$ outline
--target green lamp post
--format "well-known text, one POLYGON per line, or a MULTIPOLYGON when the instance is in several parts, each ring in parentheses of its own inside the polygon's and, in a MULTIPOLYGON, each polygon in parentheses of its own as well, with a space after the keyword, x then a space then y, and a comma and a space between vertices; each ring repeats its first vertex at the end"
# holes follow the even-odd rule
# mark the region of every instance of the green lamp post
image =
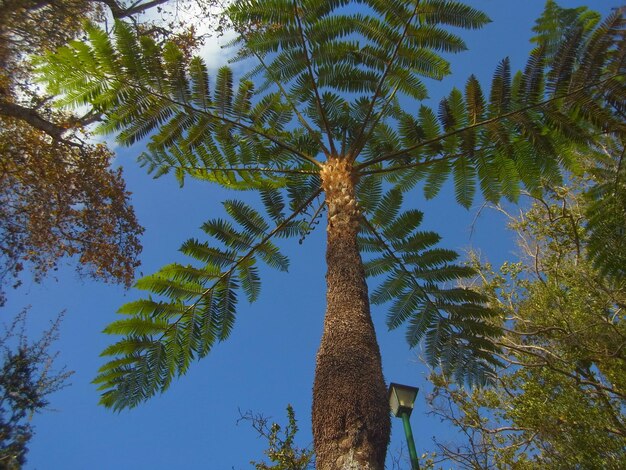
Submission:
POLYGON ((390 383, 389 388, 389 401, 392 414, 396 417, 402 418, 411 462, 411 470, 419 470, 419 464, 409 418, 413 409, 415 400, 419 389, 415 387, 408 386, 394 383, 390 383))

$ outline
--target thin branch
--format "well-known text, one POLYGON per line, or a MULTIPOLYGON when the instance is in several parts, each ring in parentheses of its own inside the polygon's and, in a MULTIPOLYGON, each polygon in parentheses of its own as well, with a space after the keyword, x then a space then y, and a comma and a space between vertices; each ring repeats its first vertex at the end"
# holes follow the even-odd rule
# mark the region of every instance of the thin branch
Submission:
MULTIPOLYGON (((542 363, 533 363, 523 362, 520 360, 515 360, 510 357, 495 353, 494 354, 505 362, 518 366, 529 368, 541 368, 546 367, 553 371, 561 374, 573 380, 580 385, 587 385, 598 390, 603 390, 623 399, 626 399, 626 394, 623 393, 615 389, 593 381, 582 379, 577 375, 565 370, 558 368, 545 357, 539 354, 526 350, 521 352, 542 360, 542 363)), ((509 344, 506 348, 513 349, 509 344)))
POLYGON ((128 7, 123 7, 115 0, 88 0, 97 3, 102 3, 108 6, 114 19, 121 19, 145 12, 146 10, 165 3, 169 0, 152 0, 145 3, 138 1, 128 7))
POLYGON ((3 100, 0 100, 0 114, 21 120, 27 123, 33 127, 46 133, 55 140, 61 140, 64 133, 69 130, 51 122, 42 117, 35 111, 17 104, 3 100))

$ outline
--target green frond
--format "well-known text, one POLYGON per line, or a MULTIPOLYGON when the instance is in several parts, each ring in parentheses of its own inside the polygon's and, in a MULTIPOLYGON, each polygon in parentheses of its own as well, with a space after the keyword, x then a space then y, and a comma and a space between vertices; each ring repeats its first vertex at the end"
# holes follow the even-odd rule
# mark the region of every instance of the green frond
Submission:
POLYGON ((163 49, 164 67, 167 75, 166 80, 166 86, 172 99, 183 106, 191 104, 192 99, 190 85, 186 72, 187 65, 182 51, 172 42, 167 42, 163 49))
POLYGON ((214 100, 217 114, 223 117, 230 114, 233 108, 233 75, 232 70, 228 67, 221 67, 218 71, 215 87, 214 100))
POLYGON ((219 279, 221 272, 219 264, 211 262, 201 267, 197 267, 193 265, 184 265, 177 263, 168 264, 160 269, 159 274, 165 278, 177 282, 181 282, 198 283, 203 285, 210 281, 219 279))
MULTIPOLYGON (((447 322, 442 321, 439 311, 434 304, 427 302, 420 304, 420 315, 411 315, 409 318, 401 320, 403 324, 408 319, 406 339, 410 347, 416 347, 423 339, 426 334, 431 331, 429 338, 437 337, 441 334, 441 330, 447 326, 447 322)), ((433 344, 431 340, 427 346, 430 362, 439 365, 437 362, 437 357, 442 351, 438 344, 433 344)))
POLYGON ((260 193, 263 204, 269 216, 276 222, 282 221, 285 217, 284 213, 285 205, 284 199, 280 191, 274 190, 261 190, 260 193))
MULTIPOLYGON (((207 354, 215 343, 227 339, 234 326, 239 293, 243 292, 249 302, 254 302, 259 297, 261 284, 257 260, 281 270, 288 269, 288 260, 270 240, 294 222, 306 207, 306 203, 288 217, 270 218, 276 225, 271 229, 272 223, 250 206, 239 201, 225 201, 226 213, 234 220, 235 224, 223 219, 216 219, 206 222, 202 228, 213 240, 209 243, 191 239, 183 244, 180 252, 193 258, 196 263, 188 265, 175 263, 137 281, 136 287, 149 293, 149 297, 129 302, 118 311, 126 317, 106 327, 105 333, 125 337, 121 341, 106 349, 102 355, 111 356, 111 361, 103 366, 95 381, 103 392, 101 403, 115 409, 132 407, 155 394, 166 390, 173 377, 184 374, 194 360, 207 354)), ((283 200, 274 196, 273 201, 283 200)))
POLYGON ((477 158, 476 163, 477 171, 481 192, 486 200, 493 203, 498 203, 501 196, 501 186, 497 172, 493 171, 495 167, 494 162, 494 157, 492 154, 488 154, 477 158))
POLYGON ((379 205, 383 194, 382 182, 380 178, 372 177, 365 177, 360 179, 357 186, 356 191, 358 198, 358 203, 361 210, 367 214, 371 214, 375 208, 379 205))
MULTIPOLYGON (((375 305, 388 304, 387 325, 391 330, 407 324, 406 338, 410 346, 414 347, 423 342, 428 361, 434 367, 445 367, 458 376, 459 380, 471 383, 482 383, 483 379, 492 376, 494 364, 498 363, 492 354, 498 350, 488 339, 497 336, 499 330, 489 323, 497 313, 486 306, 484 297, 473 290, 452 285, 475 275, 474 270, 467 266, 453 264, 459 256, 455 251, 433 247, 441 240, 437 233, 418 231, 423 214, 415 209, 400 213, 394 210, 392 216, 378 221, 378 226, 373 221, 364 223, 363 233, 358 239, 361 250, 369 254, 364 263, 367 277, 384 277, 371 293, 370 300, 375 305), (469 351, 460 363, 456 359, 461 349, 469 351)), ((374 210, 389 205, 389 192, 374 210)))
POLYGON ((194 105, 199 109, 207 112, 212 105, 210 98, 210 88, 208 71, 206 65, 203 60, 198 57, 193 57, 189 64, 189 74, 192 82, 191 93, 191 98, 194 105))
POLYGON ((537 19, 533 28, 534 35, 530 41, 546 48, 547 55, 551 58, 555 56, 564 36, 573 28, 578 28, 585 33, 594 28, 600 20, 600 15, 584 6, 575 8, 562 8, 553 0, 548 0, 545 6, 541 16, 537 19))
POLYGON ((490 114, 495 116, 506 113, 509 110, 511 97, 511 75, 509 58, 507 57, 498 64, 493 76, 489 104, 489 108, 490 114))
POLYGON ((424 24, 422 25, 409 27, 408 36, 408 43, 419 48, 427 48, 437 51, 454 53, 463 51, 467 49, 466 45, 462 38, 434 25, 424 24))
POLYGON ((441 160, 431 165, 424 185, 424 196, 428 199, 434 198, 440 191, 448 177, 451 170, 451 166, 449 162, 445 160, 441 160))
POLYGON ((265 235, 270 226, 258 212, 250 206, 240 201, 234 200, 228 200, 223 203, 227 213, 238 223, 243 226, 247 233, 251 235, 258 236, 265 235))
POLYGON ((544 81, 545 59, 546 49, 544 45, 540 45, 531 52, 524 72, 521 78, 520 89, 520 93, 523 103, 527 105, 537 104, 544 95, 544 81))
POLYGON ((161 270, 157 273, 140 278, 135 284, 136 289, 152 292, 152 293, 177 299, 188 300, 201 295, 204 290, 201 282, 175 280, 168 277, 161 270))
POLYGON ((121 334, 133 336, 144 336, 159 335, 165 332, 169 326, 169 322, 162 320, 158 320, 147 318, 135 317, 116 321, 108 325, 103 331, 105 334, 121 334))
POLYGON ((374 225, 383 227, 389 224, 392 220, 396 218, 401 206, 403 198, 401 192, 397 190, 391 190, 384 195, 373 212, 371 220, 374 225))
MULTIPOLYGON (((129 75, 138 79, 144 78, 147 71, 143 69, 142 65, 140 44, 137 37, 128 25, 121 21, 115 21, 114 33, 116 40, 116 44, 120 54, 120 63, 129 75)), ((106 52, 111 53, 110 49, 106 52)))
POLYGON ((482 90, 480 84, 474 75, 471 75, 468 79, 466 83, 465 96, 467 107, 468 125, 474 125, 483 120, 485 109, 485 102, 482 90))
POLYGON ((411 318, 415 311, 421 310, 423 315, 428 315, 424 311, 424 295, 419 289, 408 289, 399 292, 395 298, 393 303, 389 308, 387 315, 387 325, 390 330, 397 328, 411 318))
POLYGON ((439 103, 439 107, 438 118, 443 128, 444 132, 448 132, 456 127, 457 123, 456 118, 452 115, 452 111, 450 107, 450 104, 447 98, 443 98, 439 103))
POLYGON ((549 90, 556 92, 564 92, 571 79, 577 60, 582 42, 583 31, 582 28, 576 28, 568 31, 563 41, 559 44, 551 69, 548 74, 547 86, 549 90))
POLYGON ((108 73, 113 74, 120 73, 121 65, 115 56, 114 49, 110 36, 103 30, 94 26, 93 24, 87 23, 85 29, 86 33, 93 49, 93 56, 97 63, 99 68, 108 73))
POLYGON ((247 298, 250 303, 256 301, 260 293, 260 287, 261 287, 259 275, 253 259, 247 259, 246 261, 239 264, 238 269, 239 280, 242 288, 247 298))
POLYGON ((446 0, 426 0, 419 3, 418 13, 420 20, 426 24, 444 24, 456 27, 468 29, 479 29, 491 21, 487 15, 480 11, 464 4, 458 2, 446 0))
POLYGON ((409 235, 413 234, 420 225, 423 219, 423 212, 415 209, 409 209, 396 216, 394 215, 393 220, 380 224, 384 227, 382 233, 388 239, 401 241, 406 239, 409 235))
POLYGON ((287 184, 287 193, 289 197, 289 206, 291 210, 294 210, 302 204, 314 194, 320 190, 321 184, 321 180, 318 175, 306 176, 307 175, 297 176, 290 178, 287 184))
POLYGON ((364 266, 365 272, 367 277, 372 277, 381 275, 388 272, 394 268, 396 264, 396 260, 392 257, 388 256, 382 256, 382 257, 369 260, 364 262, 364 266))
POLYGON ((616 38, 619 38, 625 27, 625 20, 623 14, 616 10, 611 14, 593 31, 587 44, 579 60, 580 64, 573 77, 574 86, 579 87, 599 81, 604 73, 611 70, 613 64, 617 65, 616 69, 612 69, 611 73, 620 73, 620 68, 623 68, 623 62, 626 46, 623 40, 616 44, 616 38))
POLYGON ((235 97, 233 105, 233 114, 240 119, 249 117, 252 107, 252 99, 254 92, 254 84, 250 81, 241 81, 239 87, 239 88, 235 97))
POLYGON ((596 157, 596 163, 591 172, 594 183, 585 193, 586 205, 585 215, 588 221, 585 230, 587 237, 587 255, 595 267, 605 276, 617 282, 622 282, 626 276, 626 261, 621 248, 626 245, 626 172, 624 144, 617 139, 606 138, 603 143, 606 151, 599 153, 596 157))
POLYGON ((197 260, 205 263, 208 265, 212 265, 220 267, 224 267, 229 265, 236 261, 237 257, 237 253, 236 250, 223 250, 210 245, 208 242, 201 242, 193 238, 187 240, 181 245, 180 252, 197 260))

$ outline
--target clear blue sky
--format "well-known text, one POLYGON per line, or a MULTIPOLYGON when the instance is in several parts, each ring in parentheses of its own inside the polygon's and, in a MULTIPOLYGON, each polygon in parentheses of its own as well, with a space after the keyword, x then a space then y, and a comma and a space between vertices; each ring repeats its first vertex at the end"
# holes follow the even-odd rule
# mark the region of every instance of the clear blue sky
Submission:
MULTIPOLYGON (((293 404, 300 424, 299 444, 311 444, 310 421, 311 394, 316 351, 321 335, 325 300, 324 233, 323 223, 300 247, 295 241, 282 246, 292 260, 289 274, 264 271, 260 301, 250 306, 241 298, 235 330, 227 341, 216 346, 206 358, 194 364, 186 376, 174 381, 169 391, 130 411, 116 414, 97 405, 98 395, 91 381, 102 362, 98 354, 115 339, 100 333, 113 320, 120 305, 137 297, 135 292, 79 279, 70 265, 39 285, 26 280, 21 290, 11 292, 2 316, 9 318, 26 305, 31 305, 30 330, 34 336, 61 310, 68 310, 56 348, 60 351, 59 362, 75 372, 70 386, 51 397, 51 410, 33 418, 36 431, 28 457, 27 469, 101 470, 160 469, 183 469, 238 470, 251 468, 250 460, 261 460, 265 443, 246 422, 238 424, 239 411, 251 410, 284 422, 286 404, 293 404)), ((178 247, 187 238, 200 235, 198 228, 204 221, 222 214, 221 201, 234 195, 206 184, 189 182, 181 191, 172 176, 154 181, 133 162, 141 147, 120 150, 117 161, 124 165, 127 182, 139 220, 146 227, 141 271, 147 274, 172 261, 179 260, 178 247)), ((471 50, 451 58, 453 75, 431 89, 431 97, 438 98, 455 84, 462 86, 468 75, 474 72, 486 86, 498 61, 508 55, 515 69, 522 67, 531 45, 527 42, 532 24, 543 8, 544 0, 473 0, 468 3, 487 12, 494 22, 479 31, 462 33, 471 50)), ((470 226, 480 203, 467 212, 445 194, 427 203, 417 190, 411 203, 425 211, 423 228, 443 234, 442 246, 462 251, 472 246, 495 264, 511 258, 514 250, 512 235, 503 230, 504 221, 493 212, 481 215, 471 237, 470 226)), ((384 309, 374 307, 373 314, 380 343, 386 380, 415 385, 421 388, 412 421, 418 454, 432 449, 432 435, 452 439, 451 431, 426 414, 427 370, 417 357, 420 350, 408 350, 402 330, 386 332, 384 309)), ((588 5, 604 14, 623 3, 617 0, 561 1, 562 6, 588 5)), ((389 453, 397 453, 404 441, 401 423, 395 419, 389 453)))

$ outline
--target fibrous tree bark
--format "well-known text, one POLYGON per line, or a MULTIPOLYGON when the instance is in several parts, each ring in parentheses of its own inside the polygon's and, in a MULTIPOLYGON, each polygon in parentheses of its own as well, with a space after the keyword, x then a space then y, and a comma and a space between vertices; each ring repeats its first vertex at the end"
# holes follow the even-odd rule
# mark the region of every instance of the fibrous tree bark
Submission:
POLYGON ((344 159, 330 159, 321 171, 328 213, 326 261, 327 265, 327 306, 322 341, 318 352, 314 386, 312 418, 318 470, 382 470, 390 431, 390 422, 380 354, 372 321, 364 269, 357 243, 360 215, 356 200, 354 175, 350 163, 344 159))

